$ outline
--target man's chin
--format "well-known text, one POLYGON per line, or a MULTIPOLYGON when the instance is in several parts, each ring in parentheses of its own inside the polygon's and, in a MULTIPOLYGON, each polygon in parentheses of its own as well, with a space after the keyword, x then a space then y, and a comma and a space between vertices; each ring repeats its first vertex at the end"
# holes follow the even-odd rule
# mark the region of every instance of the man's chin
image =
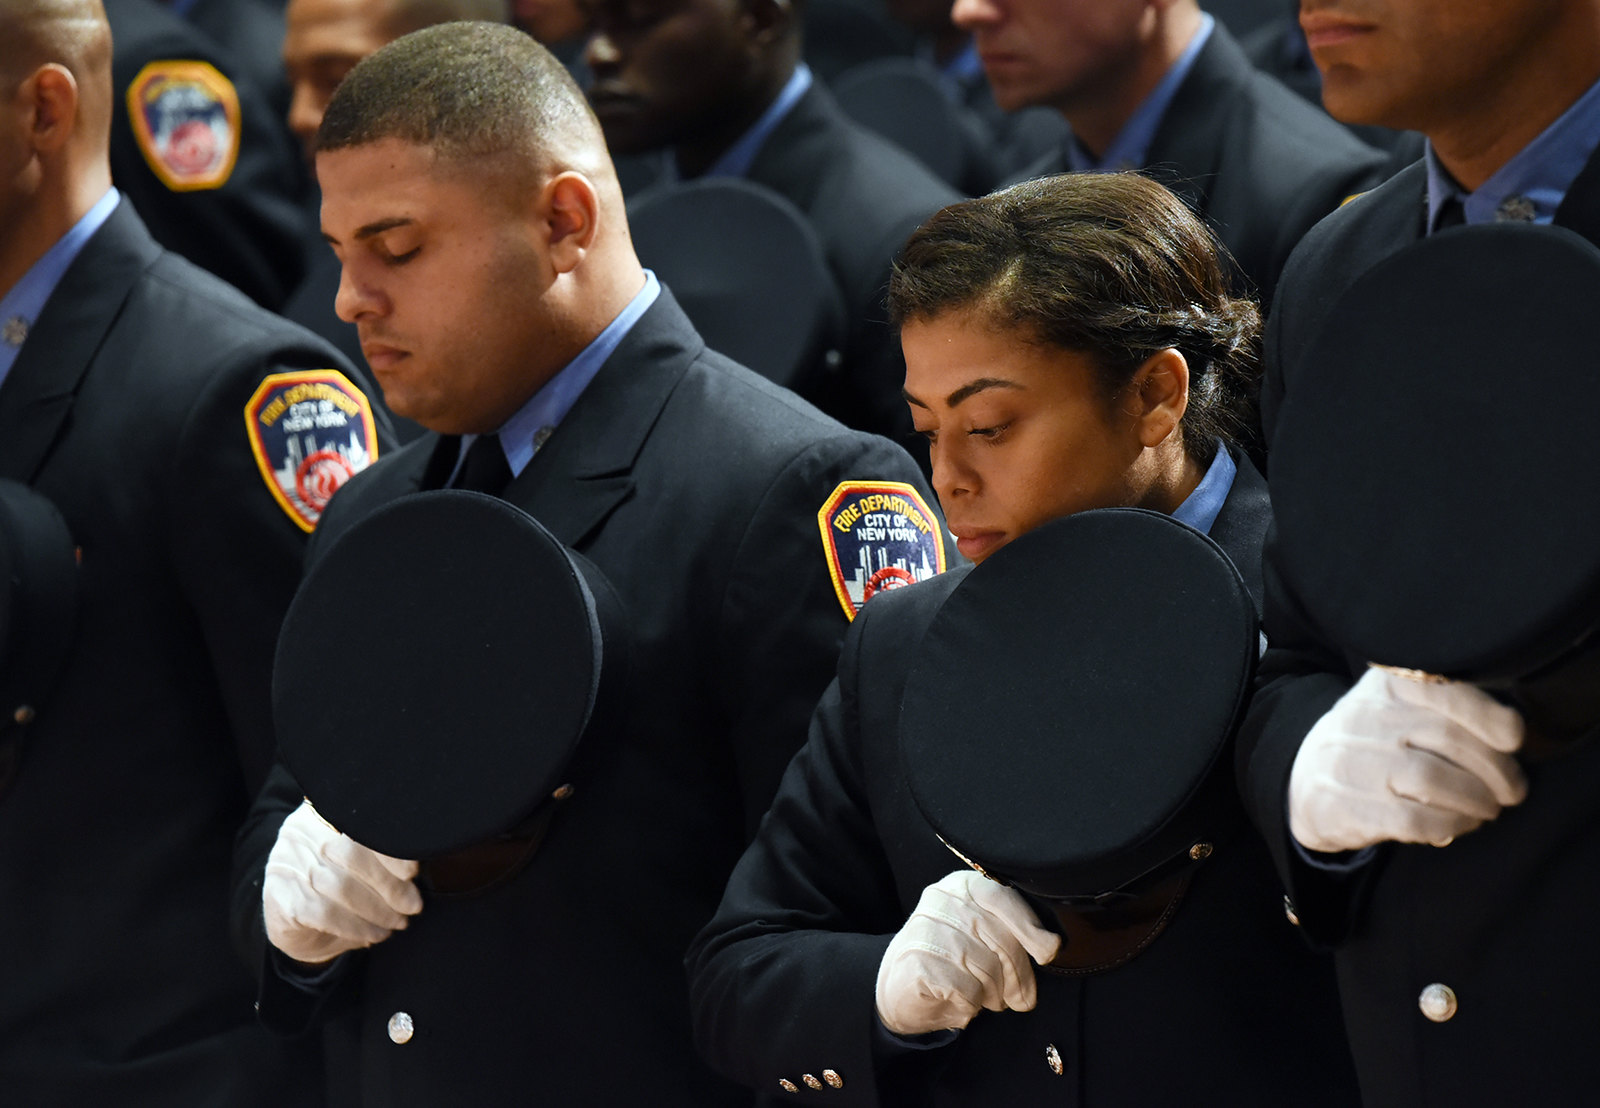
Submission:
POLYGON ((1402 117, 1406 115, 1370 78, 1354 72, 1345 67, 1331 67, 1324 76, 1322 90, 1323 105, 1328 114, 1340 122, 1353 125, 1386 127, 1399 130, 1418 129, 1415 122, 1402 117))
POLYGON ((1040 96, 1035 89, 1019 84, 996 83, 990 79, 990 93, 997 107, 1006 112, 1013 112, 1029 108, 1044 107, 1055 108, 1054 104, 1048 102, 1047 98, 1040 96))

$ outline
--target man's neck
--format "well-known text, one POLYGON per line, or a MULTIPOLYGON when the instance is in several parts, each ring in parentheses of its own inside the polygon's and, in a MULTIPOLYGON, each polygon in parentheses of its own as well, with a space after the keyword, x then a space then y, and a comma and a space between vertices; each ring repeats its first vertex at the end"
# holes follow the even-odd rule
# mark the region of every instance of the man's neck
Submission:
POLYGON ((778 97, 794 73, 795 63, 773 66, 740 102, 736 108, 717 119, 714 124, 697 133, 692 140, 675 147, 674 153, 680 175, 687 179, 698 177, 712 167, 760 118, 778 97))
POLYGON ((0 297, 5 296, 51 248, 77 224, 111 186, 109 167, 102 172, 80 174, 68 184, 50 180, 48 174, 27 205, 7 221, 12 225, 0 229, 0 297))
POLYGON ((1415 119, 1400 121, 1401 126, 1426 134, 1442 167, 1467 191, 1475 191, 1549 127, 1600 78, 1600 4, 1591 1, 1551 6, 1551 17, 1536 25, 1492 72, 1477 74, 1469 87, 1441 90, 1433 105, 1421 105, 1415 119))
POLYGON ((1136 56, 1109 88, 1090 90, 1058 106, 1078 142, 1097 157, 1106 151, 1138 109, 1181 55, 1201 26, 1202 16, 1200 9, 1192 3, 1179 3, 1168 7, 1147 9, 1147 18, 1150 22, 1136 56))
POLYGON ((1436 123, 1423 128, 1441 165, 1468 193, 1477 189, 1539 136, 1600 79, 1600 49, 1591 57, 1541 58, 1539 66, 1522 79, 1500 81, 1473 96, 1469 111, 1451 113, 1436 123))

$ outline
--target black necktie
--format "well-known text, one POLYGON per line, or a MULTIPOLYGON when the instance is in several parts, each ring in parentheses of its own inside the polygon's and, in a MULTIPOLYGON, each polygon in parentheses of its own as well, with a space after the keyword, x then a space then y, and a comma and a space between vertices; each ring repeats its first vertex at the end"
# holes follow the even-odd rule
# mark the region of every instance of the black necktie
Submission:
POLYGON ((452 484, 453 488, 482 492, 491 495, 499 495, 511 481, 512 474, 499 438, 495 433, 478 436, 469 448, 452 484))
POLYGON ((1452 194, 1440 207, 1434 228, 1435 232, 1450 228, 1464 225, 1466 221, 1463 198, 1458 194, 1452 194))

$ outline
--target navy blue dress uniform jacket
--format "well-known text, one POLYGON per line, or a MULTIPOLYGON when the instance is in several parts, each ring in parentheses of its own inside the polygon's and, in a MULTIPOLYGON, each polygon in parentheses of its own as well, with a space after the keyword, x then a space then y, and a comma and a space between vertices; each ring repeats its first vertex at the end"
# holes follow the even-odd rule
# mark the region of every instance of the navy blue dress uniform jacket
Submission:
POLYGON ((154 243, 124 200, 67 269, 0 388, 0 476, 26 483, 56 503, 81 551, 78 625, 61 680, 31 725, 0 735, 22 744, 18 775, 0 799, 0 1102, 37 1108, 200 1105, 281 1106, 316 1102, 320 1075, 303 1048, 277 1041, 255 1023, 253 975, 229 941, 230 845, 271 762, 270 673, 278 625, 297 584, 305 533, 275 501, 248 442, 244 409, 266 375, 343 366, 331 349, 154 243))
MULTIPOLYGON (((749 1095, 710 1073, 693 1049, 681 955, 717 904, 726 878, 765 810, 835 664, 848 621, 824 560, 817 513, 840 482, 891 480, 923 485, 909 455, 885 440, 849 430, 706 347, 665 289, 603 366, 547 443, 503 494, 599 567, 619 595, 633 637, 627 715, 619 734, 582 750, 571 774, 575 787, 529 866, 508 883, 478 898, 429 902, 404 932, 336 964, 337 985, 312 995, 294 987, 269 952, 261 1013, 271 1025, 292 1029, 322 1010, 333 1104, 384 1108, 528 1104, 612 1106, 640 1102, 696 1108, 749 1103, 749 1095), (397 1010, 411 1015, 416 1032, 404 1047, 390 1041, 386 1023, 397 1010)), ((374 509, 448 474, 458 441, 429 433, 341 490, 317 535, 319 545, 374 509)), ((261 931, 260 881, 278 827, 301 795, 281 769, 261 797, 240 848, 241 924, 261 931)))
MULTIPOLYGON (((1179 87, 1153 137, 1142 170, 1175 191, 1217 233, 1264 306, 1270 305, 1284 264, 1297 242, 1312 226, 1351 196, 1379 182, 1386 155, 1356 140, 1348 130, 1268 76, 1257 71, 1229 32, 1218 24, 1179 87)), ((1064 150, 1029 168, 1023 178, 1070 170, 1064 150)))
MULTIPOLYGON (((1569 754, 1522 764, 1529 782, 1528 800, 1444 849, 1388 843, 1354 873, 1336 874, 1312 867, 1298 854, 1287 827, 1287 784, 1295 757, 1309 729, 1364 672, 1366 660, 1348 657, 1322 638, 1275 570, 1270 540, 1265 559, 1267 653, 1238 748, 1241 788, 1309 936, 1335 947, 1340 989, 1364 1101, 1371 1108, 1410 1108, 1501 1103, 1576 1104, 1592 1097, 1593 1074, 1588 995, 1600 986, 1600 957, 1589 924, 1600 912, 1600 889, 1593 877, 1600 860, 1600 746, 1589 740, 1569 754), (1438 982, 1457 993, 1459 1010, 1447 1023, 1430 1023, 1418 1009, 1421 991, 1438 982)), ((1284 396, 1293 394, 1293 371, 1336 301, 1364 271, 1425 235, 1427 171, 1420 161, 1315 228, 1291 260, 1267 334, 1263 413, 1269 444, 1284 396)), ((1595 157, 1572 185, 1555 218, 1557 222, 1600 244, 1600 157, 1595 157)))
MULTIPOLYGON (((113 108, 111 158, 114 183, 133 204, 158 242, 228 281, 263 306, 277 311, 304 276, 308 249, 319 243, 304 208, 311 187, 301 151, 287 130, 282 114, 226 53, 201 32, 157 0, 106 0, 105 7, 113 38, 113 108), (218 186, 172 188, 155 170, 140 145, 128 100, 129 88, 148 64, 206 62, 232 84, 238 103, 237 160, 218 186)), ((183 107, 174 103, 173 119, 183 107)))
MULTIPOLYGON (((1194 879, 1172 922, 1149 948, 1113 971, 1084 978, 1037 970, 1038 1005, 1032 1012, 981 1012, 953 1043, 924 1051, 886 1052, 875 1006, 875 983, 881 958, 928 885, 962 866, 920 815, 900 769, 896 724, 903 690, 921 638, 964 572, 955 570, 868 605, 847 637, 835 680, 817 708, 809 741, 787 770, 770 814, 734 872, 717 915, 696 940, 688 959, 698 1042, 716 1068, 786 1103, 959 1106, 1351 1105, 1356 1097, 1329 964, 1307 950, 1284 916, 1270 861, 1241 811, 1194 879), (810 1091, 806 1075, 822 1081, 830 1069, 839 1087, 810 1091), (1059 1075, 1046 1058, 1052 1045, 1061 1060, 1059 1075), (780 1092, 780 1078, 798 1087, 798 1095, 780 1092)), ((1241 456, 1238 476, 1210 534, 1235 561, 1259 604, 1257 561, 1270 516, 1265 482, 1241 456)))
POLYGON ((897 334, 888 326, 885 299, 892 263, 913 231, 939 209, 964 197, 898 146, 849 119, 826 88, 814 83, 772 131, 751 165, 747 179, 777 191, 796 205, 816 228, 830 266, 841 287, 850 321, 841 367, 806 397, 846 425, 908 441, 912 424, 902 394, 904 367, 897 334))

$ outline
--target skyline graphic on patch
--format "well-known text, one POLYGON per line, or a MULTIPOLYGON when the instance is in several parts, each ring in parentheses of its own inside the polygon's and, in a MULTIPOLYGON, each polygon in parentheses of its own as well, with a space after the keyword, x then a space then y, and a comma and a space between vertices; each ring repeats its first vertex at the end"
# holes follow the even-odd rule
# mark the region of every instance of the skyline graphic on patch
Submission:
POLYGON ((818 512, 818 521, 830 574, 838 598, 850 619, 877 593, 928 579, 947 568, 941 524, 913 485, 897 482, 844 481, 837 486, 818 512))
POLYGON ((265 378, 247 403, 244 414, 252 452, 270 492, 293 521, 306 533, 314 529, 326 504, 338 488, 377 459, 378 451, 373 413, 367 397, 340 372, 331 369, 273 374, 265 378))
POLYGON ((241 130, 239 99, 234 85, 212 65, 201 61, 165 60, 148 63, 129 86, 126 102, 134 135, 143 155, 153 171, 170 190, 187 191, 218 188, 230 178, 238 155, 241 130))

